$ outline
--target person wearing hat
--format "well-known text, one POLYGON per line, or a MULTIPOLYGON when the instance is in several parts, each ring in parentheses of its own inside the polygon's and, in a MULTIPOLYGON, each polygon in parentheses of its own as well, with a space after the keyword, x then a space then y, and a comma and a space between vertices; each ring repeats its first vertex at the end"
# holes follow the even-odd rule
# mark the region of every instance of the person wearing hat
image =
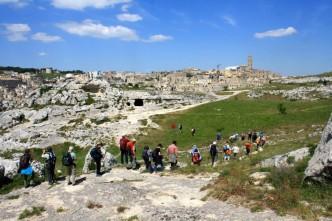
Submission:
POLYGON ((136 139, 133 139, 127 143, 127 150, 129 151, 129 155, 131 166, 132 169, 136 169, 137 165, 136 158, 136 139))
POLYGON ((214 141, 210 146, 210 150, 209 150, 211 158, 212 164, 213 167, 214 165, 214 164, 217 158, 218 152, 217 145, 217 141, 214 141))

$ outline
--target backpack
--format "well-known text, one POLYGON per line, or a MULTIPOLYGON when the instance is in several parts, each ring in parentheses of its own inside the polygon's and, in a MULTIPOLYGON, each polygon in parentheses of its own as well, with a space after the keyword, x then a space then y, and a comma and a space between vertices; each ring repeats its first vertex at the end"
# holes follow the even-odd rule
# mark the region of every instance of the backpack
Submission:
POLYGON ((210 153, 212 154, 216 154, 217 153, 217 149, 216 144, 215 146, 214 144, 210 146, 210 153))
POLYGON ((200 155, 197 151, 195 154, 194 152, 192 159, 193 163, 196 163, 200 161, 200 155))
POLYGON ((54 153, 52 152, 48 152, 49 157, 46 161, 46 162, 48 165, 49 166, 55 166, 56 162, 56 157, 54 153))
POLYGON ((232 154, 232 151, 229 149, 227 149, 225 153, 225 154, 230 155, 232 154))
POLYGON ((30 162, 30 156, 27 154, 23 154, 25 155, 21 156, 19 164, 19 168, 21 169, 25 169, 29 167, 30 163, 29 160, 30 162))
POLYGON ((142 156, 143 160, 148 161, 150 160, 149 151, 150 150, 144 150, 142 154, 142 156))
POLYGON ((71 166, 75 163, 72 161, 74 161, 72 157, 70 152, 68 152, 64 154, 62 158, 62 162, 63 166, 71 166))
POLYGON ((94 160, 98 160, 101 159, 100 153, 98 152, 97 148, 93 148, 90 153, 90 155, 94 160))
POLYGON ((121 139, 120 142, 120 149, 125 150, 127 146, 128 140, 126 139, 121 139))

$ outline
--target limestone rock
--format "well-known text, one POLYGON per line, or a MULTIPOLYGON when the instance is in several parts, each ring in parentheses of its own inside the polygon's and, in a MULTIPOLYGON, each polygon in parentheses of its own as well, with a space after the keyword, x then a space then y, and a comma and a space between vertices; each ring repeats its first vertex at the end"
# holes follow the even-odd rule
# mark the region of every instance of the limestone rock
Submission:
POLYGON ((309 156, 310 152, 308 147, 306 147, 280 155, 277 155, 273 157, 262 161, 260 164, 261 167, 275 167, 279 168, 292 166, 294 162, 296 162, 303 159, 308 156, 309 156))
POLYGON ((15 110, 11 110, 0 114, 0 129, 7 129, 12 127, 18 124, 19 124, 24 121, 25 117, 24 113, 21 111, 15 110))
POLYGON ((310 180, 310 179, 321 182, 332 180, 332 114, 323 132, 320 142, 317 147, 312 158, 311 158, 305 171, 305 179, 310 180))
POLYGON ((33 115, 32 118, 34 124, 37 124, 42 122, 48 119, 48 110, 47 110, 41 109, 43 110, 40 110, 33 115))
POLYGON ((256 186, 261 185, 262 185, 267 178, 270 173, 268 172, 256 172, 252 174, 249 177, 249 182, 254 185, 256 186))
MULTIPOLYGON (((114 156, 111 153, 107 152, 103 147, 101 150, 104 157, 101 162, 101 170, 104 171, 108 171, 112 169, 112 166, 116 164, 116 160, 114 156)), ((85 158, 85 162, 83 168, 83 173, 89 173, 89 167, 94 161, 90 154, 90 153, 93 148, 94 147, 90 148, 85 158)))
POLYGON ((3 168, 4 166, 4 176, 9 178, 13 178, 17 173, 19 164, 19 161, 15 160, 16 161, 12 160, 4 159, 0 157, 0 166, 1 164, 3 168))

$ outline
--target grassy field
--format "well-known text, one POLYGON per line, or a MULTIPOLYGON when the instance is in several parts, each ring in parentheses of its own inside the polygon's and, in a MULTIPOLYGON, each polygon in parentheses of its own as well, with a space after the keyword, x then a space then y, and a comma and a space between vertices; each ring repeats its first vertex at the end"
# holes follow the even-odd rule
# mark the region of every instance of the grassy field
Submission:
MULTIPOLYGON (((217 131, 221 131, 224 138, 236 133, 246 132, 250 130, 265 131, 271 144, 266 147, 264 151, 243 160, 232 160, 226 163, 221 161, 216 167, 211 167, 208 152, 203 152, 203 163, 199 166, 190 165, 190 158, 188 154, 182 154, 179 161, 188 163, 187 167, 178 170, 179 173, 191 174, 209 172, 219 172, 220 176, 215 183, 207 187, 210 196, 223 200, 231 200, 235 199, 242 204, 249 207, 254 211, 259 211, 266 207, 273 209, 280 215, 289 214, 297 215, 305 219, 314 220, 320 215, 331 216, 332 200, 332 185, 318 186, 314 185, 310 186, 302 185, 303 173, 309 159, 297 163, 295 167, 288 170, 262 169, 256 166, 261 160, 309 145, 313 150, 320 139, 320 134, 308 135, 314 133, 318 126, 320 131, 325 125, 332 111, 332 100, 304 101, 287 101, 275 96, 268 96, 258 99, 249 99, 243 93, 228 100, 206 104, 192 109, 165 115, 156 116, 152 119, 160 125, 160 129, 149 129, 144 131, 147 135, 138 136, 138 145, 140 150, 145 144, 153 147, 160 143, 166 148, 173 140, 177 140, 180 150, 189 150, 194 143, 200 147, 207 146, 215 139, 217 131), (277 189, 273 191, 260 190, 249 184, 249 174, 260 171, 270 171, 269 181, 277 189), (179 132, 178 128, 173 129, 171 124, 183 124, 183 133, 179 132), (277 107, 281 102, 286 109, 286 114, 281 114, 277 107), (197 131, 195 136, 191 136, 190 129, 194 127, 197 131)), ((237 145, 243 146, 243 142, 238 142, 237 145)))

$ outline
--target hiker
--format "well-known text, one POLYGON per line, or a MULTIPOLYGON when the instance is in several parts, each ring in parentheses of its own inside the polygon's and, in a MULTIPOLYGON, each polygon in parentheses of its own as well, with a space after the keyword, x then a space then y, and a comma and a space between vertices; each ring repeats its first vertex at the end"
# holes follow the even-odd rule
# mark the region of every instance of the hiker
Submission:
POLYGON ((103 144, 99 142, 95 147, 91 149, 90 154, 91 158, 92 157, 96 164, 96 174, 97 178, 98 176, 102 176, 101 169, 101 161, 103 157, 102 151, 101 150, 101 146, 102 148, 103 144))
POLYGON ((252 131, 249 131, 248 134, 248 140, 251 141, 252 133, 252 131))
POLYGON ((176 146, 177 142, 175 141, 173 141, 171 145, 169 145, 167 152, 168 153, 169 161, 171 164, 171 169, 174 169, 177 165, 177 161, 178 147, 176 146))
POLYGON ((229 144, 228 141, 227 141, 224 146, 223 148, 224 154, 224 160, 229 160, 230 158, 230 156, 232 152, 229 144))
POLYGON ((145 146, 142 153, 142 158, 144 161, 146 168, 146 170, 150 172, 151 173, 153 172, 152 163, 152 152, 150 148, 148 147, 150 146, 145 146))
POLYGON ((260 141, 261 139, 258 135, 255 141, 256 147, 257 152, 260 146, 260 141))
POLYGON ((158 171, 162 171, 164 169, 163 160, 163 155, 161 153, 162 144, 158 144, 158 145, 154 150, 152 153, 153 163, 154 164, 153 169, 155 172, 158 171))
POLYGON ((195 136, 196 130, 197 129, 193 128, 191 130, 191 135, 194 136, 195 136))
POLYGON ((245 133, 241 133, 241 141, 244 141, 246 136, 245 137, 245 133))
POLYGON ((50 185, 52 185, 56 183, 55 170, 56 160, 56 156, 52 149, 52 147, 47 147, 46 151, 45 149, 44 149, 41 157, 45 159, 45 168, 47 173, 48 179, 49 186, 50 185))
POLYGON ((232 147, 233 157, 236 158, 238 153, 239 153, 239 150, 240 152, 238 145, 237 147, 236 145, 232 147))
POLYGON ((68 150, 64 155, 62 159, 62 164, 67 167, 67 184, 70 185, 75 185, 76 183, 75 179, 76 165, 75 161, 76 159, 76 155, 74 151, 74 147, 72 146, 70 146, 68 150))
POLYGON ((130 168, 134 169, 138 169, 138 165, 136 159, 136 139, 132 139, 134 140, 128 142, 127 145, 127 150, 129 151, 129 155, 131 166, 130 168))
POLYGON ((252 144, 250 142, 246 142, 244 145, 246 150, 246 155, 249 155, 251 150, 252 144))
POLYGON ((219 141, 222 139, 222 135, 221 132, 217 132, 216 136, 216 140, 219 141))
POLYGON ((263 135, 260 140, 260 146, 263 148, 266 142, 266 137, 267 136, 263 135))
POLYGON ((251 142, 254 143, 255 142, 258 136, 256 132, 253 133, 251 139, 252 137, 251 142))
POLYGON ((182 131, 183 127, 181 123, 180 123, 178 127, 180 133, 182 133, 182 131))
POLYGON ((24 154, 20 157, 18 173, 22 175, 24 179, 24 184, 25 188, 28 188, 29 186, 34 184, 34 172, 31 166, 32 158, 31 154, 29 149, 25 149, 24 154))
POLYGON ((200 163, 202 160, 202 158, 197 146, 195 145, 194 144, 191 151, 192 163, 195 164, 200 165, 200 163))
POLYGON ((214 165, 214 164, 217 158, 218 152, 217 146, 217 142, 215 140, 210 146, 210 150, 209 150, 211 158, 212 164, 213 167, 214 165))
POLYGON ((122 136, 121 140, 120 138, 120 143, 121 159, 121 164, 124 164, 125 161, 127 165, 128 163, 128 156, 129 152, 127 150, 127 144, 129 141, 127 137, 126 136, 122 136))

